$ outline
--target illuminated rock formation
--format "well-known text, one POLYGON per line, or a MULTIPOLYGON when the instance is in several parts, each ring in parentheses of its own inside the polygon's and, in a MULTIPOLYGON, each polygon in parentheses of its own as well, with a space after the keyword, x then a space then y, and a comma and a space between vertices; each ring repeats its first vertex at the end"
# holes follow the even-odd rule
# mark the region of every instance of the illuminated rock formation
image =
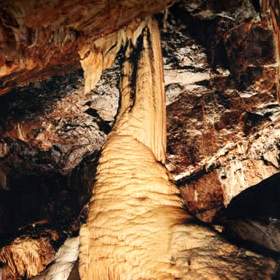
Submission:
MULTIPOLYGON (((125 53, 134 61, 139 59, 136 41, 147 23, 134 18, 138 15, 131 6, 131 19, 119 25, 114 21, 120 2, 109 1, 113 4, 103 12, 113 19, 102 21, 102 33, 94 29, 96 1, 61 5, 62 1, 50 1, 43 17, 32 1, 23 7, 28 1, 8 1, 0 8, 4 50, 0 50, 4 57, 0 62, 1 68, 0 89, 1 93, 0 104, 0 238, 4 247, 1 262, 5 267, 6 272, 11 271, 21 277, 32 267, 24 254, 17 254, 16 261, 20 267, 18 271, 7 260, 27 239, 38 245, 33 247, 34 265, 32 275, 38 273, 54 258, 54 264, 43 272, 39 279, 51 279, 69 273, 73 260, 67 259, 67 250, 73 250, 73 258, 78 255, 74 248, 68 247, 68 242, 54 255, 59 246, 66 236, 76 236, 87 214, 87 203, 95 175, 96 159, 113 125, 119 102, 119 90, 118 85, 125 46, 129 41, 132 48, 125 53), (40 256, 45 243, 40 243, 49 226, 57 229, 60 235, 59 242, 49 242, 48 250, 53 256, 46 261, 40 256), (62 27, 68 24, 72 25, 72 20, 85 23, 78 31, 62 27), (33 13, 26 28, 28 16, 22 16, 29 11, 33 13), (13 32, 18 43, 13 43, 13 32), (36 45, 28 47, 31 40, 36 45), (84 80, 80 66, 84 72, 84 80)), ((216 216, 236 195, 279 171, 279 116, 280 108, 277 102, 278 67, 277 52, 278 16, 277 1, 263 1, 261 7, 256 1, 244 0, 223 0, 219 1, 181 0, 163 16, 157 16, 161 25, 163 57, 167 98, 167 111, 168 133, 166 165, 181 192, 186 206, 191 214, 210 224, 216 216)), ((234 278, 233 274, 248 278, 265 277, 273 262, 225 242, 218 234, 198 225, 188 223, 188 239, 185 233, 174 248, 189 246, 176 260, 191 271, 188 277, 199 278, 218 274, 234 278), (211 263, 213 270, 204 267, 204 263, 211 263), (225 265, 221 264, 221 259, 225 259, 225 265), (199 276, 198 267, 202 270, 199 276)), ((273 200, 277 209, 277 195, 269 194, 264 186, 262 194, 258 196, 258 209, 245 210, 247 217, 228 221, 227 226, 243 238, 278 251, 278 213, 271 205, 273 200), (259 224, 258 217, 268 213, 265 221, 259 224), (266 227, 269 234, 261 234, 266 227), (257 221, 250 220, 254 214, 257 221)), ((155 124, 149 122, 151 110, 144 117, 132 110, 134 114, 127 114, 120 122, 123 130, 128 131, 152 149, 162 160, 165 156, 164 143, 157 148, 156 142, 143 131, 128 126, 130 115, 142 120, 152 137, 155 124)), ((130 65, 126 59, 126 65, 122 72, 135 78, 138 71, 143 72, 136 62, 130 65)), ((124 86, 132 79, 123 79, 122 92, 135 93, 134 86, 124 86)), ((154 12, 147 0, 147 7, 136 7, 149 13, 154 12)), ((246 197, 243 204, 250 206, 256 199, 246 197)), ((169 1, 155 1, 156 9, 165 4, 169 1)), ((122 100, 131 106, 131 99, 122 100)), ((160 136, 165 131, 157 131, 160 136)))
POLYGON ((163 86, 162 61, 159 34, 156 22, 149 20, 135 46, 130 40, 126 52, 126 58, 124 63, 121 93, 121 104, 115 125, 102 150, 93 191, 89 207, 89 214, 87 222, 81 229, 80 237, 81 243, 79 265, 81 280, 94 279, 104 280, 109 279, 200 279, 233 279, 240 275, 248 279, 261 275, 259 279, 265 279, 274 273, 275 263, 271 260, 263 258, 255 254, 251 255, 226 242, 215 233, 201 225, 196 224, 193 219, 183 208, 183 203, 175 186, 170 180, 167 169, 161 164, 165 162, 165 102, 163 86))
POLYGON ((79 67, 79 57, 78 52, 82 52, 85 46, 97 39, 105 35, 113 32, 119 29, 137 17, 155 13, 160 11, 165 8, 173 2, 169 0, 159 1, 133 1, 129 0, 117 1, 64 1, 60 0, 42 1, 24 0, 26 1, 4 1, 1 3, 0 16, 0 40, 1 44, 0 57, 0 94, 5 93, 17 85, 24 85, 28 84, 32 81, 63 73, 79 67))

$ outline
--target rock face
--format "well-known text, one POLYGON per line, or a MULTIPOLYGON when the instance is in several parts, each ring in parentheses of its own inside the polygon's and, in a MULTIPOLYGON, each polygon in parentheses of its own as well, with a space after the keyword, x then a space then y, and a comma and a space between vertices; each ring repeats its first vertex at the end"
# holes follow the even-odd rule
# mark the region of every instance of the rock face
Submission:
POLYGON ((22 278, 26 276, 29 278, 35 276, 43 270, 54 258, 55 252, 51 244, 49 239, 45 237, 45 238, 36 239, 34 240, 30 238, 20 238, 15 240, 12 244, 7 246, 1 250, 0 255, 0 260, 3 264, 3 268, 1 268, 0 274, 2 279, 10 280, 15 279, 22 278))
POLYGON ((205 5, 186 1, 173 8, 175 15, 179 14, 185 17, 175 17, 173 25, 182 27, 176 30, 172 26, 172 20, 166 24, 175 36, 174 45, 167 54, 176 58, 171 67, 178 68, 177 72, 185 73, 184 81, 191 81, 195 75, 198 80, 191 86, 181 81, 167 85, 167 92, 173 92, 176 100, 168 106, 168 150, 169 168, 182 191, 188 210, 204 221, 209 222, 214 218, 218 210, 228 204, 232 198, 247 188, 278 172, 279 168, 278 160, 279 156, 279 109, 277 93, 278 87, 278 61, 273 30, 267 17, 260 17, 259 11, 248 1, 236 1, 227 6, 220 5, 216 7, 210 0, 207 5, 207 13, 205 5), (246 5, 246 14, 243 10, 246 5), (188 25, 193 28, 187 29, 188 25), (175 24, 176 19, 180 21, 175 24), (193 37, 198 40, 193 41, 193 37))
MULTIPOLYGON (((84 93, 84 83, 80 60, 89 58, 96 50, 89 41, 120 27, 136 16, 156 11, 168 5, 169 1, 147 1, 147 5, 136 2, 129 8, 129 2, 122 4, 114 0, 104 16, 112 18, 108 27, 103 17, 104 7, 99 5, 102 27, 95 26, 97 18, 91 15, 96 3, 73 2, 61 6, 59 1, 45 10, 46 17, 40 14, 44 9, 37 9, 34 1, 12 1, 0 7, 0 41, 4 42, 0 51, 0 94, 8 93, 0 97, 0 232, 1 240, 6 244, 19 236, 33 235, 36 240, 40 240, 41 234, 53 226, 60 236, 56 242, 60 243, 69 235, 77 235, 80 225, 85 219, 91 186, 95 176, 94 172, 100 149, 112 127, 119 103, 119 90, 120 64, 123 58, 121 53, 112 67, 103 72, 101 79, 91 92, 84 93), (121 4, 124 17, 115 14, 121 4), (24 16, 28 10, 32 12, 32 17, 28 18, 24 16), (50 43, 45 43, 49 35, 50 43), (111 24, 120 17, 118 22, 111 24)), ((168 135, 167 150, 167 166, 180 190, 188 211, 201 220, 210 223, 217 218, 227 205, 236 211, 231 202, 240 193, 279 172, 279 100, 278 13, 276 1, 262 1, 262 6, 255 1, 210 1, 178 1, 165 15, 157 15, 161 25, 167 107, 168 135)), ((277 242, 278 223, 267 218, 279 219, 274 208, 269 213, 261 212, 252 218, 227 214, 226 226, 229 230, 244 238, 253 228, 253 232, 261 231, 268 222, 277 242), (258 220, 261 216, 266 221, 260 225, 258 220), (244 219, 249 220, 250 227, 244 224, 244 219)), ((193 263, 203 266, 203 256, 196 255, 193 263)), ((252 240, 262 245, 270 238, 265 236, 265 242, 257 236, 252 240)), ((266 209, 273 195, 267 198, 260 209, 266 209)), ((265 246, 277 251, 278 247, 272 244, 265 246)), ((256 209, 249 211, 246 207, 244 212, 256 213, 256 209)), ((229 249, 228 258, 236 251, 229 249)), ((208 247, 208 255, 210 260, 212 249, 208 247)), ((267 270, 275 266, 272 260, 267 270)), ((250 196, 249 201, 254 201, 255 196, 250 196)), ((249 254, 245 249, 244 255, 249 254)))
POLYGON ((5 93, 15 86, 27 84, 32 80, 40 79, 58 74, 62 74, 74 68, 79 67, 79 56, 78 51, 83 49, 85 45, 91 44, 95 39, 117 30, 137 17, 155 13, 160 11, 165 8, 173 2, 169 0, 159 1, 152 1, 148 0, 142 1, 71 1, 54 0, 46 1, 4 1, 1 3, 0 18, 0 40, 1 44, 0 57, 0 94, 5 93))

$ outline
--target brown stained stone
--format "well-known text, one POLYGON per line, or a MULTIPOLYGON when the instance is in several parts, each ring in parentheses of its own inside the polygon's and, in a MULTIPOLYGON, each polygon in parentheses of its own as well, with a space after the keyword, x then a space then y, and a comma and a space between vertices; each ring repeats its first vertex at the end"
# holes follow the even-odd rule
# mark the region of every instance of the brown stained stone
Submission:
MULTIPOLYGON (((181 188, 181 192, 186 203, 188 210, 202 220, 210 223, 217 213, 222 207, 227 206, 233 198, 246 189, 279 172, 279 164, 278 162, 280 153, 279 148, 280 133, 279 118, 268 124, 267 120, 257 129, 253 129, 248 132, 246 137, 235 142, 228 142, 227 146, 221 148, 212 157, 208 157, 208 160, 198 162, 196 168, 189 165, 189 169, 184 169, 187 175, 182 178, 178 177, 177 183, 181 188)), ((185 163, 181 162, 181 166, 185 163)))
POLYGON ((256 117, 263 119, 258 124, 266 121, 268 117, 252 113, 253 117, 248 116, 248 111, 254 112, 258 106, 262 106, 264 102, 271 103, 275 102, 275 97, 268 92, 255 94, 245 92, 243 98, 241 92, 229 90, 222 92, 212 90, 187 92, 183 93, 177 101, 168 106, 168 136, 169 138, 168 151, 170 158, 172 172, 178 176, 182 173, 198 168, 201 164, 205 164, 209 158, 229 143, 236 143, 243 138, 254 124, 256 131, 256 117))
MULTIPOLYGON (((278 64, 274 33, 268 13, 264 16, 258 17, 259 10, 253 11, 254 7, 246 1, 229 1, 228 5, 223 7, 222 3, 216 6, 209 0, 206 5, 203 1, 183 1, 178 4, 181 9, 174 8, 177 13, 182 16, 184 24, 192 24, 191 35, 199 40, 195 43, 185 40, 185 55, 189 54, 188 49, 196 48, 199 52, 192 56, 187 56, 194 60, 207 54, 207 61, 204 61, 203 70, 209 72, 209 78, 199 83, 197 87, 190 88, 179 82, 174 89, 180 89, 180 94, 167 106, 168 132, 168 167, 181 190, 187 206, 191 212, 204 221, 211 222, 220 208, 227 205, 232 198, 247 188, 278 172, 279 168, 278 162, 279 152, 278 144, 279 138, 278 75, 278 64), (226 60, 222 69, 217 69, 213 59, 221 49, 226 53, 226 60), (207 40, 207 32, 212 35, 211 40, 207 40), (219 40, 220 49, 215 47, 219 40), (213 62, 215 71, 210 70, 213 62), (229 76, 225 70, 231 71, 229 76)), ((168 95, 172 91, 172 87, 168 86, 168 95)), ((194 72, 202 72, 194 67, 194 72)))
POLYGON ((274 1, 262 0, 260 4, 260 13, 262 20, 264 20, 268 22, 270 26, 273 31, 273 39, 275 52, 276 62, 277 62, 276 69, 277 74, 276 78, 277 83, 277 87, 278 99, 280 95, 280 93, 279 95, 280 89, 280 81, 279 77, 280 69, 280 33, 279 29, 280 23, 280 16, 279 12, 280 10, 280 6, 279 1, 274 1))
POLYGON ((26 276, 29 278, 35 276, 39 273, 45 269, 45 267, 53 261, 55 255, 55 251, 53 247, 49 238, 43 237, 37 239, 33 239, 29 237, 19 238, 15 239, 12 243, 0 249, 0 262, 2 266, 0 270, 0 274, 3 280, 8 280, 21 279, 26 276))
POLYGON ((222 202, 224 198, 223 199, 224 191, 221 182, 218 175, 216 171, 213 171, 204 176, 193 179, 190 179, 191 182, 188 184, 186 188, 181 188, 181 194, 186 204, 187 209, 194 215, 200 219, 207 222, 211 222, 217 211, 224 206, 222 202))
POLYGON ((237 84, 244 89, 253 84, 256 84, 258 90, 264 90, 271 91, 277 82, 277 71, 274 41, 273 38, 273 31, 266 20, 258 21, 251 20, 240 25, 232 29, 225 34, 225 43, 230 69, 237 84))
POLYGON ((67 229, 87 202, 94 177, 94 172, 99 151, 109 133, 118 105, 118 68, 116 64, 112 69, 105 72, 94 91, 88 94, 84 94, 83 80, 81 71, 73 72, 64 77, 56 77, 40 83, 36 83, 26 88, 16 89, 11 93, 0 97, 0 217, 0 232, 3 242, 10 235, 16 234, 19 228, 38 219, 47 219, 49 224, 67 229))

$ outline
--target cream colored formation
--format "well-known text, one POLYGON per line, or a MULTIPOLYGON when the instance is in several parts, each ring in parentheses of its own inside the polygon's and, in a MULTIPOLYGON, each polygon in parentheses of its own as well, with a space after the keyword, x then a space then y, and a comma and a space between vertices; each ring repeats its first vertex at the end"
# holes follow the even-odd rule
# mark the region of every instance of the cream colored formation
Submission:
POLYGON ((138 41, 135 50, 131 40, 127 49, 123 72, 121 105, 116 123, 103 149, 98 168, 96 181, 89 209, 89 216, 87 224, 82 228, 81 235, 80 273, 82 279, 154 279, 169 279, 174 272, 170 262, 171 257, 169 247, 172 229, 176 224, 180 224, 185 217, 182 207, 182 202, 174 185, 170 183, 167 171, 157 160, 164 161, 165 153, 165 106, 159 35, 156 28, 155 23, 149 21, 138 41))
POLYGON ((83 62, 86 80, 86 90, 91 89, 98 80, 102 70, 94 71, 97 60, 100 65, 98 69, 103 69, 111 64, 121 46, 126 45, 126 52, 122 76, 120 109, 114 126, 102 151, 97 171, 97 175, 89 207, 88 222, 81 228, 80 237, 79 273, 82 280, 116 280, 165 279, 270 279, 276 265, 272 260, 263 258, 253 253, 238 248, 226 242, 215 232, 194 222, 184 209, 178 190, 171 181, 167 170, 164 165, 166 144, 166 122, 164 85, 159 30, 155 21, 149 18, 141 22, 134 22, 125 32, 121 31, 113 39, 109 39, 106 52, 100 46, 97 56, 87 56, 88 61, 83 62), (110 59, 105 63, 106 57, 111 51, 110 59))

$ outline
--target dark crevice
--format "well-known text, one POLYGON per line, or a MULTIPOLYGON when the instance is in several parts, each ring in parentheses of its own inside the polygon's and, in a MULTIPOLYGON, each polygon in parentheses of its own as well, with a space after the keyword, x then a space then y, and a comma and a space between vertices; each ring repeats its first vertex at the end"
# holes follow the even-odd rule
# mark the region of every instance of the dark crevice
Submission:
POLYGON ((223 225, 225 229, 223 234, 228 238, 240 246, 252 249, 264 255, 270 255, 274 257, 280 257, 280 189, 279 187, 280 173, 278 173, 265 180, 258 184, 247 189, 232 199, 227 208, 220 211, 215 220, 215 222, 223 225))
POLYGON ((32 169, 32 162, 29 171, 25 168, 22 172, 18 172, 22 169, 11 168, 9 176, 10 180, 9 185, 13 187, 7 191, 0 190, 0 203, 1 207, 0 212, 0 240, 4 245, 16 237, 23 236, 32 236, 37 237, 44 233, 47 229, 55 229, 70 235, 78 232, 80 227, 80 223, 85 222, 86 214, 84 207, 89 199, 94 180, 99 153, 93 153, 85 158, 72 172, 66 175, 59 174, 54 171, 50 171, 43 173, 32 169))
POLYGON ((144 38, 146 32, 146 34, 149 32, 147 28, 146 27, 142 34, 137 40, 136 46, 133 49, 131 54, 129 58, 128 57, 130 65, 131 63, 132 70, 130 84, 131 88, 130 103, 130 110, 132 110, 134 106, 136 97, 136 87, 138 74, 139 58, 140 60, 141 51, 143 50, 144 38))
POLYGON ((229 68, 225 46, 222 40, 222 34, 233 26, 232 21, 224 19, 217 18, 201 20, 200 18, 194 17, 195 13, 191 13, 184 9, 179 5, 175 5, 171 8, 173 14, 179 19, 183 22, 187 29, 187 31, 192 37, 194 39, 205 48, 207 55, 209 65, 214 69, 219 66, 226 68, 229 68), (225 30, 217 30, 220 28, 225 30))
POLYGON ((257 13, 260 13, 261 11, 260 0, 251 0, 252 3, 257 13))
POLYGON ((100 130, 101 131, 102 131, 106 134, 108 134, 111 130, 112 129, 110 123, 111 122, 104 121, 100 116, 97 111, 98 110, 92 109, 94 108, 89 108, 84 112, 92 116, 95 120, 100 130))
POLYGON ((262 218, 268 220, 271 218, 280 219, 280 190, 279 185, 280 177, 280 173, 278 173, 264 180, 258 184, 249 188, 245 190, 235 197, 234 197, 229 205, 226 209, 225 213, 226 217, 231 218, 262 218))

